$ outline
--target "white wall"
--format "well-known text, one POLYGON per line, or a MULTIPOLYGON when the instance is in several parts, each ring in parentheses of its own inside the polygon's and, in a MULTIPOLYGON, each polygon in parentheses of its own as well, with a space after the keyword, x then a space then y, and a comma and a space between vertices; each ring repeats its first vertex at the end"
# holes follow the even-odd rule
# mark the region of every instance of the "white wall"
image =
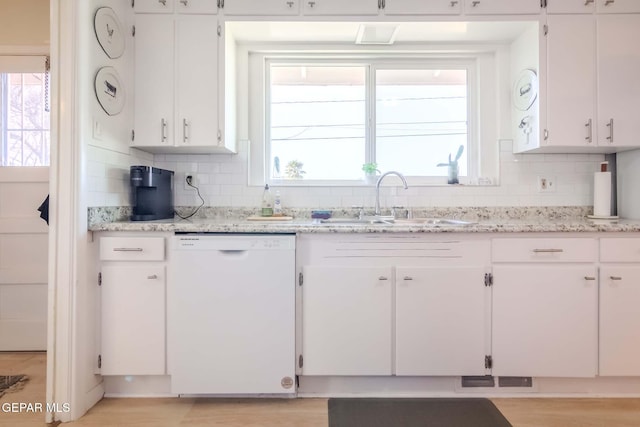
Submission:
POLYGON ((640 150, 633 150, 617 154, 617 187, 618 215, 623 218, 640 220, 640 191, 638 184, 640 181, 640 150))
POLYGON ((11 46, 37 46, 49 44, 49 0, 0 0, 0 44, 11 46))
MULTIPOLYGON (((512 154, 512 141, 501 141, 500 164, 500 185, 476 187, 449 186, 397 188, 383 189, 381 207, 394 205, 410 207, 445 206, 587 206, 592 204, 592 176, 605 156, 601 154, 512 154), (556 192, 542 193, 538 192, 536 185, 538 175, 556 179, 556 192)), ((238 155, 155 155, 155 166, 176 171, 176 205, 193 205, 197 203, 195 190, 185 190, 182 181, 186 172, 196 171, 201 192, 207 206, 259 207, 262 191, 261 187, 247 185, 247 141, 240 141, 238 155)), ((283 207, 346 207, 355 205, 374 206, 375 195, 373 187, 281 187, 283 207)))

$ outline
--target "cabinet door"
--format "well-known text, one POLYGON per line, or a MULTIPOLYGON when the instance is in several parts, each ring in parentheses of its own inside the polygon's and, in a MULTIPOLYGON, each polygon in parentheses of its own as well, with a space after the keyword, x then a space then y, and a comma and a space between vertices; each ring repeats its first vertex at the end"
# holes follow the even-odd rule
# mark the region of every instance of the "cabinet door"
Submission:
POLYGON ((165 266, 149 264, 130 266, 120 264, 103 266, 102 271, 101 300, 101 349, 101 375, 165 375, 165 266))
POLYGON ((398 268, 396 274, 396 375, 485 375, 484 360, 487 353, 485 348, 487 317, 485 300, 484 267, 466 267, 398 268))
POLYGON ((284 15, 298 15, 300 9, 299 0, 262 0, 257 2, 254 0, 225 0, 223 13, 227 16, 241 15, 258 16, 266 16, 273 15, 277 16, 284 15))
POLYGON ((375 0, 351 0, 347 1, 341 0, 302 0, 302 10, 305 15, 379 15, 378 2, 375 0))
POLYGON ((385 15, 417 15, 421 14, 426 15, 455 15, 460 14, 462 8, 460 0, 436 0, 432 1, 416 0, 385 0, 384 7, 384 11, 385 15))
POLYGON ((640 301, 640 266, 634 265, 602 265, 600 272, 600 306, 599 375, 604 376, 640 376, 640 318, 640 311, 637 306, 640 301))
POLYGON ((579 377, 592 377, 596 375, 597 361, 597 283, 596 268, 591 265, 579 265, 541 264, 536 266, 522 265, 498 265, 493 267, 494 281, 493 287, 492 334, 493 375, 502 376, 579 377))
POLYGON ((218 0, 173 0, 177 1, 176 10, 178 13, 189 14, 218 14, 218 0))
POLYGON ((597 5, 596 9, 598 13, 604 14, 609 13, 636 13, 640 12, 640 2, 637 0, 597 0, 597 5))
POLYGON ((605 146, 640 146, 640 138, 638 134, 638 101, 640 97, 640 85, 637 80, 640 75, 640 43, 631 42, 640 40, 640 14, 627 14, 625 15, 598 15, 597 20, 597 45, 598 59, 597 63, 598 81, 598 144, 605 146))
POLYGON ((307 375, 388 375, 392 373, 391 367, 392 275, 391 268, 345 267, 330 267, 308 266, 303 268, 304 282, 302 289, 302 351, 303 361, 302 374, 307 375))
POLYGON ((172 15, 142 15, 136 15, 135 56, 135 80, 134 111, 135 135, 134 146, 173 146, 174 108, 174 20, 172 15))
POLYGON ((548 144, 562 146, 596 146, 596 126, 595 109, 596 102, 595 49, 595 19, 593 15, 576 15, 548 15, 547 53, 548 57, 547 90, 547 123, 549 130, 548 144))
POLYGON ((592 13, 595 9, 595 0, 548 0, 546 8, 548 14, 565 13, 574 13, 581 14, 592 13))
POLYGON ((177 146, 217 146, 218 122, 218 49, 219 43, 217 17, 204 15, 200 16, 184 15, 176 18, 176 71, 176 129, 175 138, 177 146))
POLYGON ((465 0, 465 13, 471 15, 480 14, 539 14, 541 11, 540 0, 465 0))
POLYGON ((175 2, 178 0, 135 0, 134 7, 135 13, 172 13, 174 10, 175 2))

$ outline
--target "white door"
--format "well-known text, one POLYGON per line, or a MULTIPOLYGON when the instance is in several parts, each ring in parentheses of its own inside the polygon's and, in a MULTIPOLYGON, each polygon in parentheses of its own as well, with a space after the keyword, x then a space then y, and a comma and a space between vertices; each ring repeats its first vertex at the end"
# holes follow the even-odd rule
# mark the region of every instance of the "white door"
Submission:
POLYGON ((548 1, 546 6, 547 14, 566 14, 570 13, 572 14, 579 13, 577 14, 585 13, 583 14, 592 13, 595 9, 595 0, 555 0, 551 1, 548 1))
POLYGON ((426 1, 422 0, 385 0, 384 7, 384 11, 385 15, 455 15, 460 14, 462 8, 461 5, 461 1, 441 0, 426 1))
POLYGON ((486 354, 485 348, 487 317, 484 280, 484 267, 449 267, 437 268, 404 267, 396 270, 396 375, 485 375, 484 359, 486 354))
POLYGON ((594 377, 597 370, 597 281, 596 268, 592 265, 550 264, 533 265, 494 265, 492 320, 492 337, 493 375, 500 376, 574 377, 594 377))
POLYGON ((640 85, 637 80, 640 73, 640 43, 631 42, 640 40, 640 14, 627 14, 625 15, 601 15, 597 17, 597 46, 598 58, 597 62, 598 84, 598 144, 604 146, 640 146, 640 139, 638 135, 638 101, 640 97, 640 85))
POLYGON ((219 42, 217 17, 209 15, 182 15, 176 18, 176 91, 175 95, 176 105, 176 117, 175 140, 177 146, 217 146, 218 122, 218 60, 219 42))
POLYGON ((135 135, 134 146, 173 146, 175 125, 174 120, 174 19, 172 15, 162 15, 143 14, 136 15, 135 56, 135 66, 134 125, 135 135))
POLYGON ((299 12, 299 0, 262 0, 257 2, 254 0, 226 0, 224 6, 224 14, 227 16, 240 15, 261 16, 265 16, 297 15, 299 12))
POLYGON ((177 1, 176 12, 184 14, 218 14, 218 0, 173 0, 177 1))
POLYGON ((541 11, 540 0, 465 0, 465 13, 473 15, 478 14, 539 14, 541 11))
POLYGON ((595 129, 597 123, 595 115, 596 104, 595 45, 595 18, 591 15, 548 15, 549 31, 547 37, 548 72, 547 77, 547 121, 549 132, 549 145, 566 146, 596 146, 597 135, 595 129))
POLYGON ((304 282, 302 289, 302 349, 303 363, 302 374, 307 375, 390 375, 392 371, 391 361, 392 343, 392 269, 385 267, 335 267, 305 266, 303 270, 304 282))
POLYGON ((166 278, 164 265, 135 263, 137 265, 126 265, 122 263, 102 266, 101 305, 101 375, 162 375, 166 373, 165 360, 165 288, 166 278))
POLYGON ((303 14, 308 15, 379 15, 378 2, 375 0, 351 0, 347 1, 341 0, 302 0, 302 6, 303 14))
POLYGON ((600 306, 599 375, 604 376, 640 376, 640 311, 637 306, 640 299, 640 266, 634 265, 605 265, 600 268, 600 306))
POLYGON ((47 349, 47 318, 48 230, 46 222, 40 218, 37 209, 47 195, 49 183, 49 168, 6 167, 0 169, 0 351, 41 351, 47 349))

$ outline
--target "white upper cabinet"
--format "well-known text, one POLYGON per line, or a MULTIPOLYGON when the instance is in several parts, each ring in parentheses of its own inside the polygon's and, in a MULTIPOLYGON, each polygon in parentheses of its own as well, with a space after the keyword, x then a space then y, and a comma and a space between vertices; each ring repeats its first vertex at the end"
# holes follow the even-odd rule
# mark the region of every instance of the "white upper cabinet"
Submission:
POLYGON ((135 0, 134 5, 134 9, 135 13, 172 13, 174 10, 175 2, 178 0, 135 0))
POLYGON ((176 12, 180 13, 189 14, 218 14, 218 0, 173 0, 177 2, 176 3, 176 12))
POLYGON ((383 8, 384 14, 389 16, 398 15, 457 15, 461 13, 462 8, 461 4, 463 0, 432 0, 428 1, 422 0, 385 0, 382 4, 383 8))
POLYGON ((579 14, 588 13, 592 13, 595 9, 595 0, 548 0, 546 8, 548 14, 565 13, 579 14))
POLYGON ((598 13, 640 13, 640 1, 636 0, 596 0, 596 9, 598 13))
POLYGON ((640 14, 633 14, 615 15, 601 15, 597 17, 597 47, 598 59, 597 64, 598 86, 598 144, 604 146, 622 147, 633 146, 640 146, 640 139, 638 132, 638 101, 640 97, 640 85, 637 80, 640 75, 640 44, 636 42, 640 39, 640 14))
POLYGON ((382 6, 381 1, 373 0, 302 0, 302 13, 306 15, 331 16, 350 15, 357 16, 378 15, 380 6, 382 6))
POLYGON ((540 0, 464 0, 464 13, 471 15, 484 15, 517 14, 539 14, 541 10, 540 0))
POLYGON ((547 35, 547 108, 548 144, 552 145, 592 147, 597 145, 595 106, 596 95, 595 54, 595 19, 593 15, 569 14, 571 15, 548 15, 549 31, 547 35))
POLYGON ((294 15, 298 15, 300 11, 300 0, 262 0, 258 1, 252 0, 224 0, 222 12, 229 16, 263 16, 294 15))

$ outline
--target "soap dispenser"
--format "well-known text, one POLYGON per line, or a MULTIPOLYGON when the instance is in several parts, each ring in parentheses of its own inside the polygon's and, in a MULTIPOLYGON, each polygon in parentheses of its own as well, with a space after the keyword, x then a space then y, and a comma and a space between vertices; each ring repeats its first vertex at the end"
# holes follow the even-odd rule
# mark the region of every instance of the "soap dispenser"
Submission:
POLYGON ((261 216, 265 217, 269 217, 273 216, 273 197, 270 191, 269 185, 266 183, 263 193, 261 207, 261 216))

